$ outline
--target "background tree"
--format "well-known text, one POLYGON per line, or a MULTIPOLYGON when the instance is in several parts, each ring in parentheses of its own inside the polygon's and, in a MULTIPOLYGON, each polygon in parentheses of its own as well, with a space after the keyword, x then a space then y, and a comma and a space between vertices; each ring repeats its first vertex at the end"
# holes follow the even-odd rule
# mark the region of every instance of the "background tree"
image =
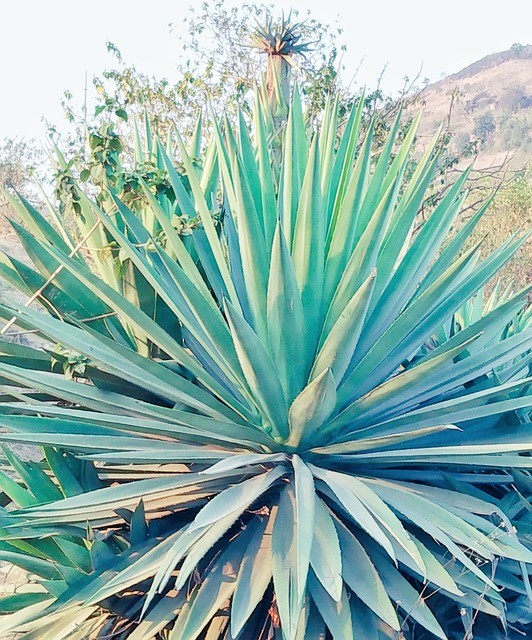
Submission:
MULTIPOLYGON (((14 190, 23 196, 33 204, 38 205, 41 200, 39 191, 36 185, 38 181, 43 181, 45 172, 43 167, 44 153, 34 140, 6 138, 0 145, 0 188, 3 189, 14 190)), ((0 232, 2 240, 11 234, 11 228, 7 221, 7 217, 13 217, 15 213, 0 189, 0 232)))
POLYGON ((475 118, 475 124, 474 135, 477 136, 480 141, 482 146, 487 146, 496 129, 496 124, 493 115, 488 113, 481 116, 475 118))

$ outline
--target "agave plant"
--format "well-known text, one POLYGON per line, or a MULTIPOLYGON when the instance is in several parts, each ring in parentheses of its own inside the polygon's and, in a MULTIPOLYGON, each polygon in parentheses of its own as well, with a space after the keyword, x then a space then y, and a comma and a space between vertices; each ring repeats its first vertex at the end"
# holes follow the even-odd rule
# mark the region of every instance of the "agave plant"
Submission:
MULTIPOLYGON (((461 331, 480 321, 485 316, 493 311, 498 307, 511 300, 514 294, 509 287, 502 291, 498 282, 488 296, 484 288, 480 289, 475 296, 470 299, 449 319, 434 333, 431 340, 427 343, 417 356, 424 354, 442 344, 461 331)), ((530 350, 528 349, 519 354, 514 360, 510 360, 494 370, 492 379, 495 385, 503 381, 517 380, 530 374, 530 350)), ((498 335, 494 334, 491 339, 493 345, 532 326, 532 309, 531 305, 526 305, 504 326, 502 332, 498 335)))
POLYGON ((276 133, 281 130, 287 116, 290 102, 290 92, 292 68, 296 67, 294 55, 304 55, 313 48, 313 42, 301 42, 303 22, 292 21, 291 12, 287 18, 283 16, 279 24, 274 25, 271 16, 267 19, 264 25, 256 25, 249 35, 249 41, 246 46, 267 55, 268 59, 266 76, 263 80, 262 95, 268 102, 276 133))
POLYGON ((524 513, 531 486, 530 428, 532 327, 505 331, 523 305, 524 294, 515 295, 436 343, 434 336, 520 247, 526 238, 513 238, 481 262, 477 248, 461 250, 486 206, 444 244, 465 199, 466 171, 420 228, 418 214, 438 163, 436 137, 410 177, 406 179, 418 118, 399 143, 399 118, 378 158, 372 154, 372 129, 360 136, 363 100, 341 127, 335 104, 329 104, 319 131, 306 132, 299 97, 295 92, 284 136, 279 171, 273 162, 265 108, 257 103, 252 137, 241 117, 238 128, 213 123, 218 183, 205 178, 176 131, 177 154, 187 179, 175 169, 173 150, 157 147, 173 188, 176 204, 163 208, 142 179, 150 211, 165 236, 162 243, 118 197, 106 212, 80 192, 82 214, 92 230, 114 244, 131 264, 146 292, 164 304, 156 314, 114 281, 92 272, 105 267, 88 259, 24 201, 19 203, 31 232, 15 225, 35 268, 5 258, 1 272, 46 308, 1 306, 1 316, 63 348, 52 361, 78 357, 72 380, 55 370, 45 351, 6 343, 0 350, 2 442, 42 445, 45 461, 25 463, 8 451, 8 460, 18 475, 0 474, 1 489, 17 508, 2 511, 0 557, 31 572, 36 588, 5 601, 0 633, 16 631, 28 640, 118 637, 132 640, 390 638, 465 638, 505 638, 525 631, 529 620, 522 613, 529 596, 530 526, 524 513), (187 247, 173 222, 175 216, 198 219, 187 247), (519 374, 500 381, 494 371, 519 359, 519 374))

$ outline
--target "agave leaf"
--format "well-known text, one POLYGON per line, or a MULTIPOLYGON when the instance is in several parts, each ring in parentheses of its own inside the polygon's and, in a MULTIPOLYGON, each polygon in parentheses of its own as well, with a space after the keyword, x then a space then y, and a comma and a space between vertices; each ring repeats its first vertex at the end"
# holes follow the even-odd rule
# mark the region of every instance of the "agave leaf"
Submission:
POLYGON ((478 444, 474 445, 462 444, 454 446, 418 448, 414 449, 404 449, 375 453, 366 453, 356 454, 353 458, 357 460, 362 459, 368 459, 378 456, 383 459, 390 458, 415 457, 427 458, 429 457, 444 456, 444 460, 449 456, 470 456, 490 454, 500 455, 506 452, 510 452, 529 451, 532 447, 532 439, 522 442, 505 443, 489 444, 478 444))
POLYGON ((0 545, 1 550, 9 551, 22 552, 41 559, 46 559, 49 555, 53 555, 56 562, 63 561, 65 562, 69 560, 62 552, 56 542, 42 541, 37 540, 33 543, 17 539, 18 534, 11 529, 5 529, 1 528, 0 533, 1 540, 0 545))
POLYGON ((357 386, 363 392, 379 383, 371 372, 380 371, 379 377, 392 372, 406 356, 414 351, 413 345, 418 344, 429 335, 437 323, 435 318, 449 317, 458 307, 457 300, 461 303, 468 299, 472 293, 484 284, 486 277, 490 277, 520 246, 522 239, 493 255, 482 263, 471 276, 456 286, 456 271, 462 270, 468 255, 457 261, 453 267, 412 303, 376 342, 354 369, 348 381, 352 388, 357 386), (403 330, 407 332, 403 341, 397 341, 395 335, 401 335, 403 330), (391 345, 392 333, 394 335, 392 348, 388 349, 387 343, 391 345), (414 325, 416 329, 408 333, 407 324, 411 330, 414 325), (377 368, 377 363, 383 364, 377 368), (447 287, 451 283, 451 290, 447 287))
POLYGON ((253 147, 246 122, 245 121, 240 107, 238 113, 238 126, 237 131, 238 145, 241 161, 241 166, 245 168, 245 176, 258 218, 264 239, 266 239, 264 222, 265 218, 262 207, 261 181, 253 147))
MULTIPOLYGON (((265 317, 267 280, 269 249, 268 251, 264 234, 264 227, 261 223, 260 204, 257 194, 253 195, 252 181, 257 178, 255 160, 253 156, 247 158, 250 167, 240 157, 235 144, 232 149, 225 149, 218 127, 215 131, 224 182, 232 214, 237 232, 239 251, 246 291, 252 314, 252 326, 262 339, 267 335, 264 321, 265 317), (249 176, 250 171, 255 175, 249 176)), ((225 135, 230 136, 231 130, 228 124, 225 135)))
POLYGON ((288 459, 286 453, 277 453, 275 454, 248 454, 234 455, 218 462, 211 467, 199 472, 201 474, 209 475, 214 473, 215 474, 221 471, 226 471, 252 465, 263 465, 275 462, 282 462, 288 459))
MULTIPOLYGON (((25 510, 24 515, 28 520, 37 522, 44 519, 51 523, 68 522, 74 523, 78 522, 85 523, 92 517, 97 517, 103 514, 114 516, 116 509, 127 508, 135 509, 142 497, 146 505, 150 497, 163 495, 167 492, 175 497, 176 489, 198 485, 207 484, 217 479, 196 474, 183 474, 179 476, 149 478, 119 485, 107 487, 44 505, 38 505, 25 510)), ((220 474, 217 478, 224 477, 229 475, 220 474)))
POLYGON ((96 624, 90 621, 88 625, 84 624, 87 620, 94 612, 96 608, 82 607, 77 607, 58 619, 58 616, 53 616, 47 624, 40 620, 38 628, 31 631, 25 634, 28 640, 68 640, 83 640, 87 632, 102 625, 104 620, 100 619, 96 624), (72 629, 77 630, 72 633, 72 629))
POLYGON ((130 380, 141 388, 147 389, 173 402, 194 403, 196 408, 208 413, 213 406, 212 397, 199 389, 187 380, 156 363, 148 361, 142 356, 94 332, 72 326, 30 309, 12 310, 18 317, 25 319, 33 326, 38 328, 45 334, 86 355, 104 371, 130 380))
POLYGON ((188 532, 191 533, 198 529, 203 528, 225 517, 230 513, 237 511, 241 512, 248 507, 275 482, 286 472, 282 467, 278 466, 273 470, 242 482, 234 485, 223 491, 217 495, 201 510, 188 528, 188 532))
POLYGON ((50 599, 51 596, 45 592, 29 592, 25 593, 16 593, 0 596, 0 614, 5 615, 31 606, 34 604, 40 603, 50 599))
POLYGON ((353 640, 354 638, 349 601, 346 590, 343 587, 340 598, 337 602, 330 596, 312 572, 309 576, 309 588, 314 602, 317 608, 325 622, 333 638, 338 639, 353 640))
MULTIPOLYGON (((63 537, 58 537, 51 543, 57 545, 58 549, 71 564, 75 569, 79 569, 78 576, 79 579, 79 573, 87 573, 91 572, 94 566, 92 559, 94 556, 94 546, 89 550, 84 546, 78 543, 63 537)), ((96 546, 100 545, 105 548, 112 559, 114 560, 114 554, 110 552, 108 547, 102 540, 94 541, 96 546)), ((58 554, 53 552, 49 552, 50 556, 54 555, 58 558, 62 557, 58 554)))
POLYGON ((278 200, 278 213, 288 246, 293 247, 293 236, 305 167, 303 163, 307 161, 307 154, 302 151, 306 143, 302 142, 305 137, 300 110, 299 97, 294 93, 292 105, 290 109, 284 137, 278 200))
POLYGON ((172 249, 181 267, 187 276, 209 304, 214 307, 216 306, 201 274, 190 254, 187 250, 179 234, 174 228, 146 183, 140 176, 139 181, 142 187, 144 193, 154 214, 165 233, 169 247, 172 249))
POLYGON ((22 487, 13 479, 2 471, 0 471, 0 490, 16 505, 20 508, 31 506, 38 503, 38 500, 29 491, 22 487))
POLYGON ((181 179, 175 170, 170 159, 160 144, 158 146, 177 198, 181 201, 184 212, 192 218, 195 217, 197 209, 218 269, 231 301, 238 307, 238 299, 225 261, 222 252, 222 248, 219 241, 209 208, 196 175, 191 159, 178 132, 176 131, 177 142, 195 200, 195 208, 182 184, 181 179))
POLYGON ((414 426, 420 429, 450 423, 460 423, 476 417, 480 418, 500 414, 519 408, 529 406, 530 399, 528 395, 507 400, 500 401, 500 397, 505 395, 506 391, 515 391, 526 388, 527 383, 532 379, 527 378, 493 388, 484 389, 477 392, 435 403, 427 407, 423 407, 360 430, 358 437, 362 434, 366 437, 387 433, 395 433, 407 427, 414 426))
MULTIPOLYGON (((437 387, 431 379, 432 387, 428 386, 416 398, 417 402, 423 402, 430 396, 435 397, 436 391, 442 395, 467 383, 474 379, 490 373, 498 367, 517 357, 522 353, 523 347, 530 338, 532 332, 524 331, 493 346, 489 351, 489 356, 486 352, 473 354, 468 358, 464 358, 449 368, 449 373, 444 379, 444 384, 437 387), (476 375, 472 379, 471 372, 476 369, 476 375)), ((404 403, 405 408, 410 408, 411 403, 404 403)))
POLYGON ((31 414, 35 413, 60 418, 56 420, 37 419, 20 416, 1 416, 2 424, 15 432, 30 433, 37 427, 42 432, 61 432, 68 428, 70 433, 101 434, 111 435, 140 433, 148 437, 179 437, 184 441, 195 444, 210 443, 222 444, 230 442, 236 445, 243 445, 251 450, 262 451, 276 444, 264 432, 256 428, 213 419, 196 414, 139 402, 135 412, 135 400, 130 404, 131 399, 117 394, 108 395, 97 390, 95 394, 90 396, 88 404, 98 409, 98 403, 105 401, 114 402, 115 410, 124 409, 123 415, 109 413, 105 414, 83 410, 59 408, 49 405, 24 405, 20 403, 9 405, 18 412, 24 410, 31 414))
POLYGON ((4 281, 8 282, 11 286, 29 297, 36 290, 46 282, 44 278, 15 258, 4 252, 0 252, 0 272, 4 281), (38 281, 40 285, 34 284, 33 287, 29 281, 33 279, 38 281))
MULTIPOLYGON (((353 403, 340 414, 337 421, 339 425, 352 420, 354 416, 364 416, 364 422, 372 422, 385 416, 387 411, 395 410, 403 404, 420 404, 429 390, 434 394, 433 388, 438 388, 438 392, 444 393, 450 377, 452 381, 450 387, 457 386, 450 372, 457 367, 453 367, 453 360, 460 354, 466 350, 468 346, 476 340, 478 336, 473 336, 470 340, 442 353, 434 358, 426 359, 420 363, 409 368, 383 383, 364 396, 353 403), (442 386, 442 377, 444 382, 442 386)), ((458 367, 468 372, 472 369, 464 362, 458 367)))
POLYGON ((83 493, 83 488, 78 479, 69 466, 67 455, 60 452, 53 448, 45 448, 44 453, 48 464, 55 477, 58 481, 60 489, 65 497, 70 497, 83 493))
MULTIPOLYGON (((232 344, 227 326, 218 308, 203 304, 203 299, 176 265, 165 254, 160 253, 161 258, 178 287, 184 303, 192 313, 194 321, 192 327, 189 323, 188 326, 194 333, 211 360, 210 366, 213 367, 215 363, 224 377, 229 381, 227 385, 234 395, 245 394, 241 371, 238 365, 238 360, 232 344)), ((187 325, 186 320, 182 323, 187 325)))
POLYGON ((325 640, 327 633, 327 628, 325 623, 311 597, 307 595, 307 603, 305 608, 306 616, 306 625, 303 631, 303 635, 300 634, 300 638, 298 640, 302 637, 309 640, 325 640))
POLYGON ((320 159, 320 165, 322 166, 321 187, 323 197, 325 225, 326 229, 328 228, 330 219, 330 211, 328 205, 331 184, 332 172, 334 168, 334 164, 337 141, 338 117, 338 107, 339 105, 338 96, 333 100, 328 95, 328 104, 331 104, 329 114, 325 108, 321 136, 319 141, 320 159))
MULTIPOLYGON (((374 213, 380 206, 379 202, 384 194, 393 194, 391 198, 392 202, 398 194, 394 192, 394 185, 398 186, 404 167, 406 154, 404 150, 412 143, 412 138, 408 133, 394 160, 389 164, 395 141, 395 135, 398 130, 401 118, 401 110, 399 110, 390 132, 380 152, 374 169, 368 184, 359 213, 356 218, 356 224, 353 236, 353 244, 348 249, 349 253, 354 246, 358 245, 362 236, 366 231, 369 221, 374 218, 374 213)), ((381 233, 386 232, 387 223, 384 228, 379 229, 379 234, 376 238, 382 238, 381 233)), ((413 121, 411 131, 417 125, 413 121)))
POLYGON ((44 601, 39 603, 35 603, 8 616, 4 616, 0 621, 0 633, 7 635, 8 632, 11 632, 26 624, 27 620, 31 620, 32 617, 40 617, 42 610, 46 609, 49 603, 44 601))
POLYGON ((424 580, 429 581, 434 587, 442 589, 449 593, 460 597, 464 595, 455 582, 440 559, 431 553, 427 547, 414 537, 412 539, 418 550, 419 554, 423 561, 424 569, 423 573, 420 572, 419 568, 407 554, 398 546, 394 545, 397 557, 399 561, 424 580))
POLYGON ((318 150, 318 141, 316 136, 311 147, 298 207, 292 243, 292 257, 296 279, 301 295, 302 304, 305 311, 305 322, 308 350, 312 352, 319 334, 322 318, 322 311, 321 300, 323 285, 324 244, 325 225, 323 205, 320 182, 320 168, 318 150))
POLYGON ((219 450, 211 450, 200 448, 196 449, 184 447, 167 447, 166 449, 162 448, 149 448, 133 450, 89 453, 78 456, 83 460, 98 461, 106 463, 123 464, 135 463, 142 464, 155 464, 159 462, 163 464, 180 463, 211 463, 226 458, 227 453, 219 450))
POLYGON ((233 541, 213 564, 205 578, 190 600, 184 604, 178 619, 169 636, 170 640, 195 640, 214 615, 232 595, 236 587, 238 570, 246 547, 233 541))
POLYGON ((441 149, 437 149, 441 131, 441 127, 426 149, 400 199, 384 241, 377 261, 378 277, 376 287, 377 291, 381 293, 393 274, 395 268, 404 256, 411 244, 417 216, 438 165, 441 149))
POLYGON ((327 335, 338 319, 355 293, 372 273, 375 267, 379 248, 394 206, 394 201, 396 197, 396 189, 392 184, 377 205, 373 214, 353 251, 350 255, 344 270, 341 275, 326 317, 322 331, 323 335, 327 335))
POLYGON ((172 592, 160 599, 158 603, 146 613, 142 621, 139 622, 129 635, 129 640, 144 640, 153 638, 168 625, 173 622, 181 610, 185 602, 186 593, 182 591, 178 595, 172 592))
POLYGON ((283 628, 283 634, 287 640, 293 640, 297 637, 299 622, 301 616, 309 566, 312 538, 312 532, 308 529, 305 509, 314 509, 313 483, 309 470, 300 462, 294 462, 295 490, 287 484, 282 491, 272 533, 272 562, 274 587, 277 595, 277 604, 283 628))
POLYGON ((152 134, 148 113, 145 109, 144 114, 143 123, 144 127, 145 141, 145 145, 146 155, 151 156, 154 151, 154 140, 152 134))
POLYGON ((470 570, 492 588, 496 588, 492 580, 488 577, 460 551, 458 547, 451 539, 452 538, 461 544, 466 544, 468 548, 473 549, 483 558, 490 559, 496 551, 495 543, 464 521, 447 510, 417 495, 413 492, 401 490, 396 486, 392 488, 383 481, 372 480, 370 484, 378 494, 396 510, 413 522, 436 540, 443 544, 470 570))
MULTIPOLYGON (((165 588, 177 563, 184 559, 175 582, 175 589, 179 591, 187 582, 199 562, 211 548, 227 531, 235 522, 241 512, 236 511, 217 521, 204 532, 197 530, 190 533, 186 532, 182 538, 164 559, 164 561, 155 577, 144 605, 145 611, 156 590, 160 592, 165 588)), ((241 545, 236 545, 239 549, 241 545)))
POLYGON ((294 137, 298 158, 298 167, 300 175, 300 180, 303 181, 309 154, 309 147, 307 137, 307 132, 305 124, 305 116, 303 112, 301 97, 299 91, 294 91, 292 97, 290 112, 290 116, 293 120, 294 132, 294 137))
POLYGON ((207 202, 214 202, 221 185, 220 166, 220 159, 218 155, 218 149, 215 139, 211 137, 208 141, 204 154, 200 185, 204 192, 207 202))
POLYGON ((479 336, 474 345, 471 345, 471 351, 478 350, 495 341, 503 334, 505 328, 517 314, 522 304, 522 295, 527 294, 525 290, 476 321, 459 331, 426 355, 423 359, 435 357, 444 351, 454 348, 458 344, 466 343, 474 334, 479 336))
POLYGON ((340 602, 343 587, 341 550, 333 519, 323 501, 315 495, 315 528, 310 560, 312 568, 318 580, 333 600, 340 602))
POLYGON ((423 597, 410 584, 389 562, 378 553, 372 555, 372 559, 380 575, 391 598, 398 603, 399 607, 409 616, 441 640, 447 640, 447 636, 423 597))
MULTIPOLYGON (((52 243, 65 253, 69 253, 72 248, 71 242, 66 243, 63 236, 59 234, 40 212, 26 199, 22 195, 18 193, 16 198, 11 195, 6 191, 2 189, 2 193, 29 230, 32 235, 46 242, 52 243)), ((21 229, 20 225, 14 224, 15 228, 21 229)), ((78 255, 76 259, 83 261, 82 257, 78 255)))
MULTIPOLYGON (((76 313, 79 319, 105 318, 105 325, 115 338, 119 338, 123 342, 131 344, 120 322, 114 315, 111 308, 107 305, 93 292, 81 283, 77 278, 62 267, 63 261, 69 254, 63 253, 54 245, 39 240, 22 227, 13 222, 13 225, 24 248, 45 279, 39 286, 41 287, 55 272, 54 285, 49 291, 45 290, 45 295, 50 295, 50 301, 53 307, 56 300, 72 313, 76 313), (59 255, 50 252, 50 248, 54 249, 59 255), (65 295, 56 292, 57 289, 63 291, 65 295)), ((84 263, 77 261, 74 255, 71 260, 81 268, 85 267, 84 263)), ((35 280, 32 284, 32 290, 37 283, 35 280)), ((26 267, 25 272, 26 278, 28 273, 26 267)))
POLYGON ((132 121, 133 123, 134 148, 135 156, 135 160, 140 164, 145 163, 145 158, 141 135, 139 130, 138 119, 137 117, 133 117, 132 121))
POLYGON ((351 483, 352 476, 316 467, 313 465, 312 470, 316 478, 320 479, 331 492, 334 498, 357 524, 382 546, 395 562, 395 555, 390 540, 370 511, 359 498, 356 492, 359 484, 351 483))
POLYGON ((358 100, 356 108, 351 110, 346 124, 342 134, 340 143, 335 156, 331 174, 329 192, 329 200, 327 208, 329 221, 329 229, 333 229, 335 225, 340 204, 345 194, 346 185, 351 171, 354 159, 362 121, 363 111, 365 100, 365 92, 363 90, 358 100))
MULTIPOLYGON (((267 248, 271 247, 275 230, 276 208, 276 200, 274 186, 274 176, 270 160, 270 155, 268 147, 266 124, 264 120, 263 113, 260 108, 255 108, 254 115, 254 130, 257 147, 257 157, 260 185, 260 191, 262 219, 262 225, 264 229, 265 240, 267 248)), ((258 101, 256 97, 256 104, 258 107, 258 101)))
MULTIPOLYGON (((345 481, 348 482, 348 487, 358 498, 379 524, 404 550, 409 555, 424 575, 425 569, 423 561, 413 540, 400 521, 397 517, 379 497, 364 481, 352 476, 348 476, 345 481)), ((313 473, 328 482, 333 476, 333 482, 337 481, 341 481, 342 477, 334 472, 330 472, 324 476, 323 472, 317 467, 311 466, 313 473)))
POLYGON ((306 339, 303 307, 290 254, 280 222, 278 222, 273 242, 268 286, 267 303, 267 314, 269 341, 272 357, 278 365, 280 378, 287 399, 290 403, 304 386, 309 366, 306 348, 306 339))
POLYGON ((44 559, 31 555, 26 552, 17 550, 9 551, 3 548, 1 554, 3 561, 8 562, 23 569, 28 572, 42 577, 46 579, 61 579, 61 574, 57 565, 50 563, 48 559, 44 559))
POLYGON ((258 334, 263 338, 267 335, 265 324, 267 285, 268 261, 269 253, 266 248, 264 234, 260 226, 259 218, 256 212, 245 180, 247 171, 237 157, 236 166, 232 178, 235 191, 236 206, 232 209, 236 218, 243 272, 247 295, 253 315, 253 325, 258 334), (243 210, 247 213, 242 215, 243 210))
MULTIPOLYGON (((313 447, 312 452, 325 455, 346 454, 355 454, 370 450, 379 449, 406 442, 410 442, 415 439, 428 436, 442 431, 453 430, 461 431, 458 426, 445 424, 447 425, 439 425, 417 429, 413 428, 408 430, 390 433, 381 436, 365 437, 360 437, 357 432, 351 434, 349 439, 345 441, 321 447, 313 447)), ((368 430, 363 429, 359 430, 363 432, 372 430, 374 433, 378 428, 368 428, 368 430)))
MULTIPOLYGON (((243 315, 249 323, 253 324, 252 312, 249 303, 244 274, 236 224, 231 208, 227 202, 224 202, 224 230, 228 249, 230 266, 231 272, 239 298, 243 315)), ((201 257, 201 263, 204 267, 204 259, 201 257)), ((212 281, 210 274, 208 274, 209 281, 212 281)))
MULTIPOLYGON (((456 456, 448 455, 445 460, 441 465, 443 467, 459 467, 470 466, 472 471, 478 466, 478 469, 501 468, 505 468, 528 469, 532 468, 532 462, 529 457, 514 455, 482 455, 476 454, 471 456, 456 456)), ((415 465, 432 467, 442 459, 438 456, 429 456, 417 457, 415 465)), ((393 467, 397 465, 397 460, 393 461, 393 456, 389 456, 387 460, 381 463, 383 467, 389 465, 393 467)), ((375 460, 367 460, 359 459, 357 463, 375 465, 375 460)), ((400 460, 404 462, 404 456, 399 456, 400 460)))
POLYGON ((56 609, 60 604, 62 608, 77 603, 80 597, 89 606, 115 594, 155 575, 166 553, 171 549, 182 534, 180 530, 161 541, 148 540, 145 544, 122 553, 111 567, 91 575, 69 588, 61 597, 55 605, 56 609))
MULTIPOLYGON (((160 248, 156 246, 156 255, 152 255, 150 264, 131 243, 106 216, 101 215, 102 221, 155 291, 202 345, 209 355, 229 378, 238 380, 238 362, 230 341, 227 328, 217 307, 207 302, 178 266, 174 264, 160 248), (175 304, 179 300, 181 304, 175 304)), ((115 197, 115 202, 128 225, 134 229, 135 216, 129 211, 115 197)), ((137 238, 141 242, 149 242, 151 237, 137 238)))
POLYGON ((226 312, 232 337, 240 363, 249 387, 259 406, 267 420, 267 426, 277 435, 287 436, 286 400, 280 382, 278 372, 269 354, 253 329, 230 303, 226 303, 226 312))
MULTIPOLYGON (((417 131, 422 117, 422 113, 420 110, 413 118, 409 125, 402 141, 399 147, 393 155, 393 159, 391 159, 393 148, 393 134, 388 137, 383 152, 379 157, 375 171, 375 175, 379 175, 380 165, 386 172, 382 187, 383 192, 391 184, 396 181, 398 176, 402 179, 402 177, 407 168, 410 152, 415 142, 417 131), (386 156, 390 151, 390 157, 386 156), (389 163, 389 168, 385 168, 389 163)), ((398 131, 401 122, 403 105, 401 105, 391 131, 398 131)))
POLYGON ((358 219, 369 177, 374 119, 370 124, 349 180, 346 178, 345 194, 342 200, 337 199, 336 211, 329 228, 327 242, 328 250, 325 265, 325 282, 324 289, 326 302, 330 300, 344 271, 348 260, 353 251, 355 243, 354 238, 356 231, 358 219))
POLYGON ((295 504, 296 538, 297 561, 296 566, 297 575, 296 579, 297 597, 301 604, 305 591, 305 586, 309 568, 310 558, 313 541, 313 535, 315 512, 315 498, 314 479, 309 467, 296 453, 292 458, 292 464, 294 472, 295 504), (310 523, 312 527, 306 526, 310 523))
POLYGON ((243 555, 231 604, 231 637, 236 638, 261 600, 272 578, 272 558, 271 541, 272 529, 277 509, 271 511, 270 515, 260 520, 256 520, 250 525, 247 546, 243 555))
POLYGON ((417 295, 427 289, 450 265, 457 257, 478 224, 488 209, 492 202, 492 198, 488 198, 469 219, 456 233, 449 241, 441 251, 439 255, 424 278, 415 295, 417 295))
POLYGON ((373 293, 376 271, 373 271, 352 297, 326 336, 321 339, 321 347, 314 361, 310 377, 314 378, 326 369, 330 369, 337 383, 341 384, 346 371, 355 351, 366 317, 367 309, 373 293))
POLYGON ((116 339, 128 345, 132 346, 131 340, 122 326, 112 312, 108 309, 104 312, 95 315, 96 310, 91 308, 90 304, 82 302, 84 297, 80 295, 81 301, 64 292, 52 283, 48 283, 49 277, 38 273, 19 260, 0 254, 0 260, 4 260, 4 264, 0 264, 0 271, 5 279, 15 288, 26 296, 30 297, 40 291, 38 301, 54 315, 65 315, 69 314, 81 320, 90 321, 92 326, 102 333, 111 335, 116 339))
POLYGON ((202 130, 203 121, 202 114, 201 110, 200 110, 197 117, 196 122, 193 133, 190 140, 189 147, 189 154, 191 158, 195 159, 199 159, 201 156, 202 130))
MULTIPOLYGON (((102 299, 109 303, 111 307, 115 306, 122 316, 128 319, 141 333, 149 331, 151 341, 158 345, 162 350, 207 383, 209 388, 220 389, 220 385, 206 373, 205 369, 198 366, 197 361, 186 352, 180 344, 175 340, 155 322, 117 292, 98 278, 87 269, 80 269, 69 257, 62 255, 57 255, 64 267, 73 273, 102 299)), ((55 247, 42 245, 45 250, 55 255, 55 247)))
MULTIPOLYGON (((468 171, 464 173, 455 183, 449 192, 424 224, 401 261, 397 266, 387 286, 382 293, 379 299, 379 303, 371 317, 370 323, 371 329, 370 334, 366 338, 367 342, 375 340, 389 323, 391 318, 395 317, 406 303, 412 296, 420 280, 425 273, 463 205, 464 199, 459 196, 468 176, 468 171)), ((389 256, 390 251, 383 251, 383 255, 389 256)))
POLYGON ((393 631, 387 626, 360 600, 354 596, 350 600, 353 628, 355 633, 364 633, 364 638, 368 640, 387 640, 393 636, 393 631))
POLYGON ((287 442, 290 446, 298 446, 302 441, 306 442, 334 411, 336 404, 336 384, 330 369, 325 369, 321 374, 308 384, 292 403, 289 410, 290 437, 287 442))
POLYGON ((3 453, 13 468, 22 480, 31 491, 39 502, 49 502, 63 498, 61 491, 44 472, 38 463, 30 461, 23 461, 17 456, 7 447, 2 447, 3 453))

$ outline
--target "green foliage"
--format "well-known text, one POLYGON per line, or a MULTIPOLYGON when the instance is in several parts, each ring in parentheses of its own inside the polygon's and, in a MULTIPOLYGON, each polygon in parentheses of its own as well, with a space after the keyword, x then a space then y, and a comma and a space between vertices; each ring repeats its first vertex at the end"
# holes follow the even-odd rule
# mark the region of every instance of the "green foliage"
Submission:
MULTIPOLYGON (((14 189, 32 201, 38 200, 38 194, 33 179, 43 179, 42 167, 43 163, 43 153, 32 140, 5 139, 0 145, 0 188, 5 189, 14 189)), ((8 226, 5 222, 5 216, 12 216, 13 212, 9 207, 5 198, 0 193, 0 230, 3 235, 9 233, 8 226)))
POLYGON ((492 114, 488 113, 475 118, 475 125, 473 133, 479 139, 482 146, 486 146, 496 130, 496 125, 495 120, 492 114))
POLYGON ((530 154, 532 151, 532 136, 531 132, 532 124, 532 115, 528 114, 516 114, 506 118, 500 123, 501 141, 503 149, 508 150, 518 150, 522 152, 530 154))
POLYGON ((0 148, 0 181, 3 188, 15 188, 21 192, 28 188, 30 179, 33 174, 37 172, 42 162, 42 154, 35 145, 34 141, 6 139, 0 148))
MULTIPOLYGON (((517 236, 481 259, 478 246, 461 252, 482 211, 447 244, 443 244, 465 201, 466 172, 446 194, 424 222, 417 215, 440 162, 436 138, 416 167, 410 164, 417 122, 403 132, 398 117, 378 154, 373 153, 374 126, 363 129, 364 100, 341 126, 338 101, 329 101, 318 129, 307 129, 297 91, 280 141, 275 139, 270 111, 258 93, 253 133, 241 117, 235 129, 227 119, 211 122, 213 135, 202 156, 194 139, 185 144, 177 132, 165 147, 145 129, 151 163, 166 170, 172 194, 136 176, 146 200, 137 210, 116 197, 116 183, 95 202, 78 189, 83 244, 75 242, 58 211, 52 214, 56 229, 24 200, 13 201, 28 229, 15 227, 34 267, 6 258, 0 264, 2 276, 43 303, 45 314, 30 307, 0 306, 0 315, 58 346, 51 353, 1 342, 0 441, 39 444, 47 456, 40 465, 7 456, 17 475, 0 474, 1 489, 17 508, 1 511, 0 557, 27 569, 37 581, 36 594, 6 603, 0 633, 21 632, 23 638, 221 639, 403 637, 410 640, 519 637, 530 630, 526 613, 532 552, 529 539, 532 381, 532 326, 520 316, 524 291, 459 322, 469 301, 527 239, 517 236)), ((108 129, 92 141, 94 154, 106 149, 108 129)))

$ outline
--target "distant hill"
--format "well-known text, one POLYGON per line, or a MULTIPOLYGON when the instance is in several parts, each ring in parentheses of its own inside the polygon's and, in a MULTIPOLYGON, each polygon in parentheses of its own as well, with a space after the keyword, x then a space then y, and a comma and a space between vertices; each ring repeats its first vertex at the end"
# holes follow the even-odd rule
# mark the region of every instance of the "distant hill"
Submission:
POLYGON ((498 165, 508 154, 514 167, 530 164, 532 157, 532 45, 513 45, 509 50, 489 55, 458 72, 426 87, 420 94, 424 114, 420 131, 421 139, 430 136, 444 120, 449 119, 449 128, 453 135, 452 144, 455 151, 462 152, 472 149, 479 152, 479 166, 498 165))

